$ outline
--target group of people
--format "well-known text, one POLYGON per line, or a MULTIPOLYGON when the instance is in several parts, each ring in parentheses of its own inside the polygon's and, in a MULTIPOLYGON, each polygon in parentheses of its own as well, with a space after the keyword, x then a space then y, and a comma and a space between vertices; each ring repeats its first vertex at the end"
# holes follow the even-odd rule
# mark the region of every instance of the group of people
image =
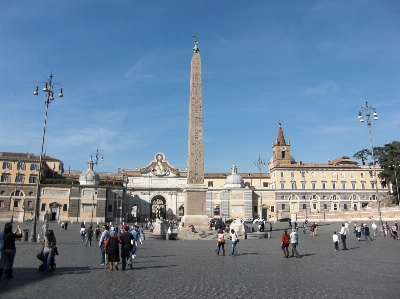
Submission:
POLYGON ((126 270, 127 264, 133 270, 133 260, 135 259, 137 250, 138 242, 142 244, 144 239, 143 226, 136 225, 131 228, 131 231, 128 225, 123 226, 122 231, 119 237, 116 231, 114 230, 109 231, 109 227, 106 223, 102 227, 102 231, 99 242, 99 247, 101 251, 101 265, 105 266, 104 265, 108 264, 110 270, 119 270, 118 265, 120 261, 120 255, 122 260, 122 270, 126 270))
MULTIPOLYGON (((218 256, 219 254, 222 247, 222 255, 225 256, 225 235, 223 230, 222 229, 218 229, 217 232, 217 236, 218 238, 216 252, 218 256)), ((238 235, 237 234, 234 229, 231 229, 229 239, 231 239, 232 243, 232 251, 231 255, 233 256, 237 256, 237 244, 239 241, 238 235)))
POLYGON ((284 254, 284 258, 288 258, 290 257, 289 250, 289 245, 291 245, 291 253, 292 251, 291 257, 294 257, 301 258, 300 254, 298 253, 297 248, 299 245, 299 240, 297 232, 297 229, 293 228, 292 227, 292 231, 289 236, 287 229, 284 229, 284 233, 282 234, 281 241, 281 248, 284 254))

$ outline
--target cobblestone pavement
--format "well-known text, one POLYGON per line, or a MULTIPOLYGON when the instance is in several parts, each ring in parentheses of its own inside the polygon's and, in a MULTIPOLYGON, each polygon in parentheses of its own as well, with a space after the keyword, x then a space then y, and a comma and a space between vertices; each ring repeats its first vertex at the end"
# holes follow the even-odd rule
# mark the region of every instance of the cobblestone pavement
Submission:
MULTIPOLYGON (((238 256, 229 256, 231 249, 229 240, 226 245, 226 256, 217 256, 214 250, 216 246, 215 241, 154 241, 147 240, 139 247, 133 270, 120 271, 111 271, 100 265, 100 251, 95 241, 92 247, 86 247, 79 235, 79 224, 70 224, 67 231, 62 231, 59 224, 51 223, 49 227, 55 231, 60 255, 56 256, 57 269, 46 274, 37 270, 41 262, 35 257, 42 245, 38 243, 18 242, 13 279, 7 279, 4 275, 0 284, 0 298, 128 298, 138 297, 145 298, 226 298, 400 298, 399 286, 400 242, 389 238, 377 237, 372 241, 358 241, 352 232, 347 238, 348 251, 334 252, 331 236, 334 230, 339 231, 340 223, 320 223, 317 236, 310 236, 299 231, 299 246, 298 250, 302 257, 285 259, 280 248, 280 237, 285 223, 275 223, 271 239, 241 240, 238 245, 238 256)), ((30 229, 31 224, 23 223, 21 227, 30 229)), ((37 230, 42 226, 39 222, 37 230)), ((5 223, 0 223, 2 229, 5 223)))

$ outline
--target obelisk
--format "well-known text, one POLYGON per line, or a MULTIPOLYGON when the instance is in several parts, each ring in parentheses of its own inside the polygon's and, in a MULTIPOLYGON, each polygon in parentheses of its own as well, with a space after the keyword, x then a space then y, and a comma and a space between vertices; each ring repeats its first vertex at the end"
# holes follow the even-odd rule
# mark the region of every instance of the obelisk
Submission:
POLYGON ((203 137, 202 104, 201 62, 197 39, 193 49, 193 54, 191 62, 190 92, 189 115, 188 142, 187 183, 185 189, 184 217, 182 219, 185 225, 206 226, 209 219, 206 214, 206 195, 207 189, 204 183, 204 160, 203 137))

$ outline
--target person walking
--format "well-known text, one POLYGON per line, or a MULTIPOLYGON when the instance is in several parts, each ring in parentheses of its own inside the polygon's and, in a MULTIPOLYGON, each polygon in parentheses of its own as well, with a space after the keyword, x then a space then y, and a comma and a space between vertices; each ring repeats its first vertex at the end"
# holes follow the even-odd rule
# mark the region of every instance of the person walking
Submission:
POLYGON ((84 246, 91 246, 92 239, 93 235, 93 230, 91 224, 88 229, 86 231, 86 245, 84 246))
POLYGON ((85 236, 86 230, 84 222, 82 222, 80 228, 80 236, 82 237, 82 241, 86 240, 85 239, 85 236))
POLYGON ((236 246, 239 241, 238 238, 238 236, 234 229, 231 229, 231 233, 230 235, 232 242, 232 256, 237 256, 237 250, 236 246))
POLYGON ((366 242, 368 237, 371 241, 373 241, 371 237, 370 236, 369 226, 368 228, 367 223, 364 224, 364 226, 365 240, 366 242))
POLYGON ((297 246, 299 246, 298 239, 297 229, 295 228, 293 228, 291 233, 290 236, 290 241, 292 248, 292 253, 291 257, 294 257, 296 253, 296 257, 299 258, 300 258, 300 256, 297 250, 297 246))
POLYGON ((336 231, 334 231, 332 238, 334 245, 334 251, 339 251, 339 238, 337 234, 336 235, 336 231))
POLYGON ((118 270, 118 264, 120 260, 119 257, 119 244, 122 243, 122 239, 121 241, 117 236, 117 232, 114 230, 110 232, 110 236, 106 241, 104 245, 105 251, 107 252, 109 267, 110 265, 110 270, 113 270, 113 265, 115 265, 115 269, 118 270))
POLYGON ((99 242, 99 249, 100 247, 102 257, 100 266, 104 266, 106 262, 105 258, 106 252, 104 246, 104 245, 106 241, 110 236, 110 234, 108 230, 108 225, 106 224, 105 223, 102 227, 102 231, 103 229, 99 242))
POLYGON ((49 229, 49 225, 47 221, 48 220, 46 220, 43 225, 41 230, 41 234, 43 238, 45 237, 49 229))
POLYGON ((15 239, 18 238, 22 238, 22 232, 19 225, 13 234, 12 229, 12 223, 9 222, 5 224, 3 235, 3 248, 1 252, 0 281, 3 274, 4 269, 6 269, 5 273, 8 279, 13 278, 13 266, 16 254, 15 239))
POLYGON ((361 239, 361 228, 359 225, 355 228, 356 236, 359 242, 361 239))
POLYGON ((341 231, 340 232, 342 244, 342 248, 343 246, 342 250, 347 250, 346 243, 346 231, 344 223, 342 223, 341 231))
POLYGON ((99 225, 98 224, 95 229, 95 234, 96 240, 97 242, 99 237, 100 231, 99 225))
POLYGON ((145 240, 144 230, 143 225, 141 225, 138 230, 139 236, 139 241, 142 246, 144 240, 145 240))
POLYGON ((284 229, 284 233, 282 234, 281 243, 281 248, 284 254, 284 258, 289 258, 289 253, 288 249, 290 242, 290 237, 287 232, 287 229, 284 229))
POLYGON ((139 236, 139 234, 137 226, 135 225, 131 231, 132 232, 130 232, 133 237, 133 240, 131 241, 132 245, 132 249, 131 256, 132 263, 133 263, 133 259, 137 258, 136 257, 137 248, 139 236))
POLYGON ((222 246, 222 253, 224 257, 225 255, 225 251, 224 247, 225 243, 224 232, 221 230, 219 230, 218 233, 218 238, 217 247, 218 245, 217 255, 219 255, 220 249, 222 246))
POLYGON ((45 237, 44 236, 43 247, 43 257, 44 255, 43 264, 44 273, 47 274, 49 270, 50 266, 54 265, 54 249, 56 246, 56 238, 55 238, 53 230, 49 230, 45 237))
POLYGON ((372 223, 373 234, 374 232, 374 237, 378 236, 377 235, 377 226, 375 222, 372 223))
MULTIPOLYGON (((131 254, 132 246, 131 241, 133 240, 133 236, 132 235, 129 231, 129 226, 125 225, 123 228, 123 232, 119 237, 122 243, 121 248, 122 269, 124 271, 126 268, 126 261, 131 258, 131 254)), ((132 268, 133 270, 133 266, 131 262, 129 265, 131 270, 132 268)))

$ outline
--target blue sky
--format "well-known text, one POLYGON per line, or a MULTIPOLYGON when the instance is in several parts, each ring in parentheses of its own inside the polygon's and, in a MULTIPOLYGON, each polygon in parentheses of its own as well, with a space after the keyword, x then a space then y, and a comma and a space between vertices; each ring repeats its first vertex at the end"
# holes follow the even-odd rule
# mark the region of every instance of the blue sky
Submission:
POLYGON ((228 172, 234 162, 240 172, 259 172, 253 163, 260 157, 268 162, 272 155, 271 144, 277 135, 278 125, 281 121, 286 140, 291 139, 291 153, 297 161, 321 163, 344 155, 351 156, 359 150, 370 147, 368 127, 357 119, 359 109, 367 102, 378 110, 379 120, 372 123, 373 146, 382 146, 400 138, 400 1, 390 1, 16 1, 2 0, 0 6, 0 151, 40 153, 45 108, 43 92, 36 96, 32 95, 38 81, 44 81, 53 73, 53 82, 62 83, 64 98, 55 98, 49 108, 45 141, 46 153, 63 161, 67 169, 84 170, 89 157, 98 148, 104 159, 97 167, 98 171, 117 171, 118 167, 135 168, 147 165, 158 151, 175 167, 186 169, 187 160, 188 117, 190 66, 194 33, 198 32, 202 69, 205 172, 228 172))

